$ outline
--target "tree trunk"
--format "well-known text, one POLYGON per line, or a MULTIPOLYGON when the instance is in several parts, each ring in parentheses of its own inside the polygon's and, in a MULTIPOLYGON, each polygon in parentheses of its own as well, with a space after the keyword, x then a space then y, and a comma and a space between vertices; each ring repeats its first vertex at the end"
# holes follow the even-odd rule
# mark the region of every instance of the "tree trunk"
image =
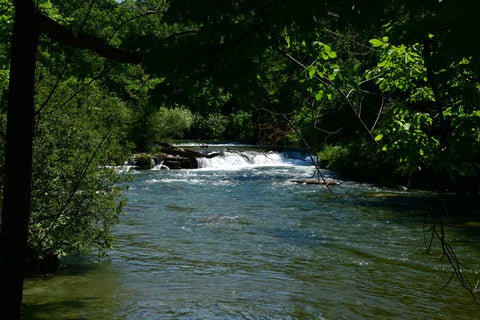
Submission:
POLYGON ((15 13, 12 42, 7 120, 5 159, 5 177, 3 195, 2 220, 0 232, 0 290, 2 294, 0 301, 0 309, 1 317, 7 319, 20 319, 21 311, 23 283, 25 268, 30 207, 33 133, 34 119, 34 85, 36 58, 36 50, 38 39, 34 7, 32 1, 14 1, 15 7, 15 13))

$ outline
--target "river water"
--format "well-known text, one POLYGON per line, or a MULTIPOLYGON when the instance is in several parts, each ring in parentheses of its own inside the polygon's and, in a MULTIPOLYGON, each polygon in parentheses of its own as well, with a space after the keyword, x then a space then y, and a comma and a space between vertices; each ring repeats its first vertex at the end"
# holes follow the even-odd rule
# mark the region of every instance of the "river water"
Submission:
MULTIPOLYGON (((426 253, 424 237, 424 216, 435 207, 434 194, 381 189, 374 186, 344 181, 330 190, 323 186, 292 183, 291 179, 306 179, 312 177, 313 167, 304 155, 272 152, 264 153, 242 151, 225 153, 223 157, 204 159, 201 169, 181 170, 155 170, 136 172, 127 194, 129 203, 114 232, 117 239, 115 246, 107 258, 85 256, 69 260, 69 267, 56 275, 26 280, 24 293, 27 319, 469 319, 478 318, 480 307, 455 279, 443 289, 449 276, 448 265, 439 259, 440 251, 435 241, 431 254, 426 253)), ((479 224, 464 217, 453 222, 447 234, 459 257, 470 269, 464 268, 465 275, 475 283, 476 269, 480 264, 480 240, 476 232, 479 224)), ((332 172, 324 171, 326 177, 333 177, 332 172)))

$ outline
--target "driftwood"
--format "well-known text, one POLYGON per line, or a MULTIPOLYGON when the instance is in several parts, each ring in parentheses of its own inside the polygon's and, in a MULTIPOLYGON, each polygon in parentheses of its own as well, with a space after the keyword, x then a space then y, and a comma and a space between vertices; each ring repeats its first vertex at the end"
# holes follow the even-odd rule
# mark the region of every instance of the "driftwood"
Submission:
POLYGON ((326 185, 334 185, 334 186, 342 184, 338 181, 330 178, 326 178, 324 179, 320 178, 318 179, 299 179, 289 180, 292 182, 300 184, 307 184, 326 185))

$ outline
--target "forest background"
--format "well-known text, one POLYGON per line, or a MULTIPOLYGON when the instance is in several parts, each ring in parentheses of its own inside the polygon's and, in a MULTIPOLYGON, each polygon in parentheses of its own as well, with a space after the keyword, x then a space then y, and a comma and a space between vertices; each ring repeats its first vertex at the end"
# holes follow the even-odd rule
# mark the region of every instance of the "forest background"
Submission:
MULTIPOLYGON (((13 172, 3 158, 9 154, 8 145, 22 144, 9 137, 7 130, 11 110, 23 108, 13 104, 12 39, 21 8, 31 8, 35 19, 18 27, 38 36, 35 47, 34 110, 23 115, 33 123, 30 186, 28 212, 28 242, 25 256, 20 255, 30 271, 44 272, 44 268, 56 264, 62 256, 80 253, 96 245, 101 251, 110 248, 113 242, 110 231, 117 221, 124 205, 121 184, 127 176, 118 175, 111 167, 122 164, 134 152, 161 152, 160 143, 177 139, 241 141, 260 145, 305 147, 319 155, 322 167, 334 170, 342 178, 394 186, 436 189, 441 199, 446 192, 456 192, 468 197, 478 197, 480 154, 480 108, 478 20, 480 4, 473 0, 383 1, 247 1, 116 1, 112 0, 74 1, 41 0, 30 2, 0 0, 0 163, 2 173, 13 172)), ((8 179, 2 174, 2 193, 1 265, 7 265, 8 229, 8 179)), ((446 217, 447 209, 441 209, 440 218, 446 217)))

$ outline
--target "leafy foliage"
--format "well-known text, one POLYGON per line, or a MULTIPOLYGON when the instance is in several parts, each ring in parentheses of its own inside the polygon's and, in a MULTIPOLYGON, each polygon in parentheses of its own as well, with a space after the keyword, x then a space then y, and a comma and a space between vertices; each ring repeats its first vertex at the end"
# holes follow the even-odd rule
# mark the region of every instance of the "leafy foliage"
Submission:
POLYGON ((208 140, 213 140, 223 136, 226 129, 227 123, 228 121, 225 116, 219 113, 211 113, 205 116, 198 114, 194 115, 194 121, 191 129, 187 136, 188 137, 193 139, 208 140))
MULTIPOLYGON (((32 209, 29 242, 32 259, 40 260, 52 254, 59 257, 69 254, 76 254, 85 252, 96 246, 103 252, 111 247, 113 239, 110 230, 115 225, 124 204, 121 183, 127 178, 115 172, 112 166, 121 161, 118 156, 124 154, 120 142, 125 138, 124 129, 129 116, 124 104, 120 100, 106 96, 96 88, 91 87, 78 94, 65 105, 58 107, 59 100, 51 100, 38 116, 35 141, 33 177, 32 209)), ((68 95, 73 94, 71 83, 67 80, 57 89, 68 95)), ((49 85, 46 80, 42 85, 49 85)))
POLYGON ((397 163, 399 170, 406 174, 410 174, 423 170, 433 171, 439 174, 446 174, 451 181, 455 181, 456 177, 477 177, 478 173, 480 152, 476 147, 479 143, 478 116, 474 103, 479 99, 480 87, 461 73, 469 73, 470 62, 467 58, 451 64, 448 69, 442 69, 436 72, 435 77, 446 81, 438 84, 433 83, 423 54, 425 47, 419 44, 394 46, 388 43, 388 37, 371 41, 372 45, 381 50, 378 65, 366 73, 367 78, 374 78, 380 89, 389 96, 390 102, 389 110, 390 116, 384 119, 382 128, 378 130, 377 140, 382 143, 382 150, 387 152, 388 159, 397 163), (465 143, 469 143, 468 151, 465 150, 465 143), (447 78, 446 73, 452 76, 447 78))
POLYGON ((193 115, 188 109, 178 107, 169 109, 162 106, 151 118, 152 124, 152 130, 153 142, 159 142, 164 141, 171 138, 183 138, 184 134, 191 126, 194 120, 193 115))

